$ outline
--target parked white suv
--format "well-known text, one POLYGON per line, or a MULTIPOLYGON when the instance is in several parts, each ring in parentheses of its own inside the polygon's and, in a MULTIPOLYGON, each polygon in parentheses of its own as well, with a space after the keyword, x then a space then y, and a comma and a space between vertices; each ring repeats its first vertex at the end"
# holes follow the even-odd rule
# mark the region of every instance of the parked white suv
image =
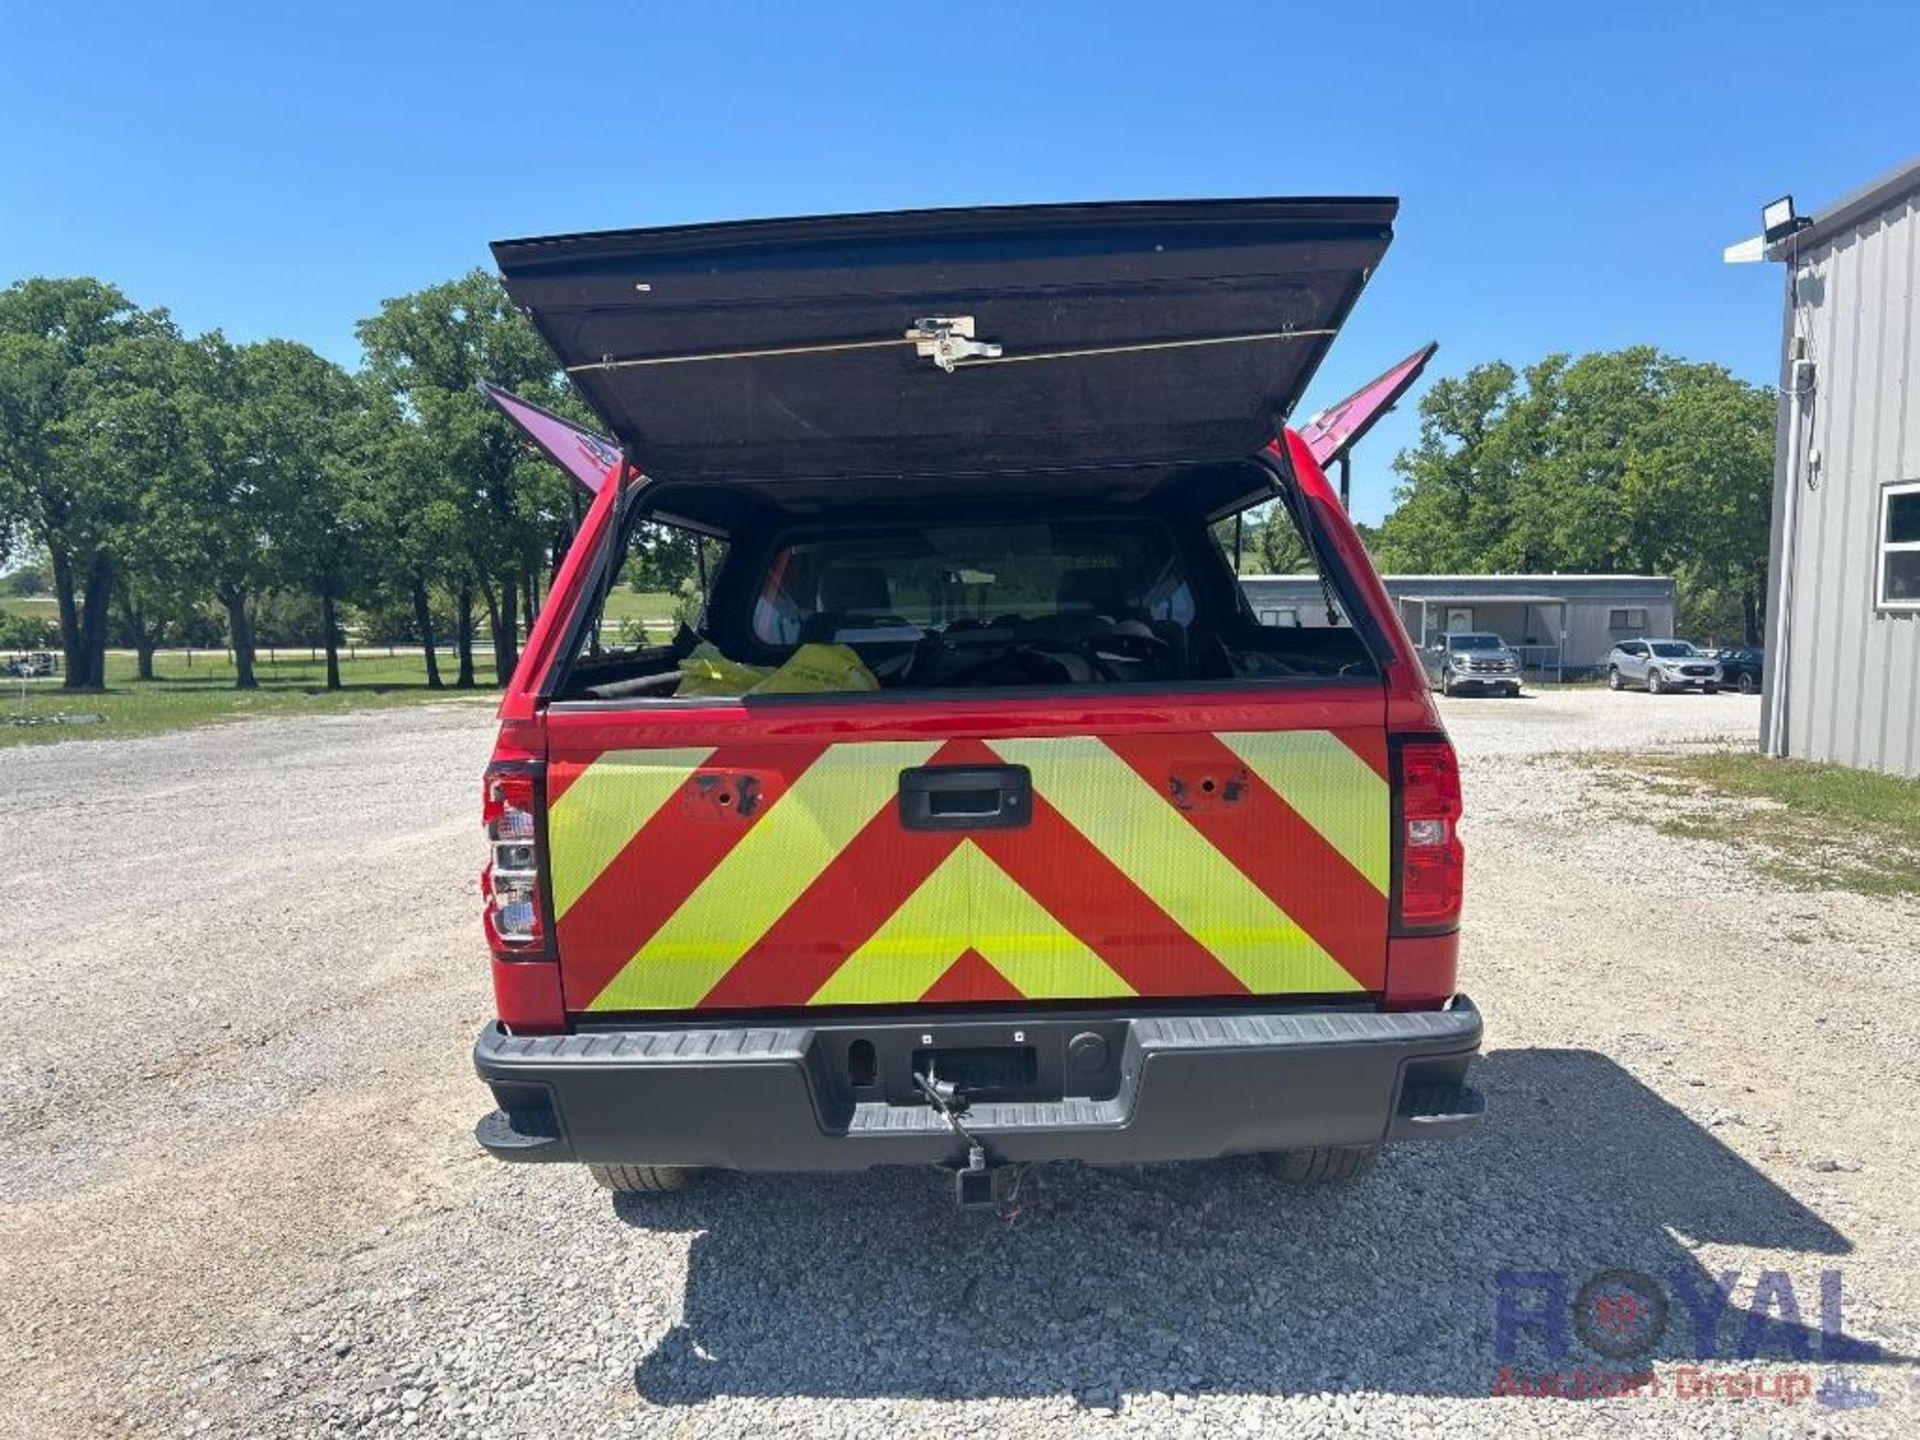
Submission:
POLYGON ((1716 693, 1722 682, 1722 670, 1717 660, 1701 652, 1688 642, 1674 639, 1643 639, 1621 642, 1612 649, 1608 664, 1608 686, 1615 691, 1641 685, 1652 695, 1675 690, 1695 689, 1710 694, 1716 693))

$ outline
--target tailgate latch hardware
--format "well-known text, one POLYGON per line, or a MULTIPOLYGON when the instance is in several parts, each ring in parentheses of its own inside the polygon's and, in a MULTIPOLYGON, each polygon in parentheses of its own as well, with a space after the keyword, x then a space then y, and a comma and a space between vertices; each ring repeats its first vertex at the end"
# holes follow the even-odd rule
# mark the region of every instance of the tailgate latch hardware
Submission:
POLYGON ((905 830, 983 830, 1024 828, 1032 822, 1031 773, 1023 766, 1010 766, 928 766, 901 772, 899 788, 899 816, 905 830))
POLYGON ((975 340, 975 322, 972 316, 950 317, 929 317, 916 320, 913 327, 906 332, 906 339, 914 342, 917 355, 932 360, 942 370, 951 373, 959 363, 971 359, 988 359, 1001 357, 1002 347, 999 343, 975 340))

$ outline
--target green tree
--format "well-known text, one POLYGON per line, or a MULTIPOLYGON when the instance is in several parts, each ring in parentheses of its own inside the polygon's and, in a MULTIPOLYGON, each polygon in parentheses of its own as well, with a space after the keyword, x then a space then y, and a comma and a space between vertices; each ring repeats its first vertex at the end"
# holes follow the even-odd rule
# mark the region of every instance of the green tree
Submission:
POLYGON ((631 589, 637 592, 680 592, 687 583, 697 579, 700 561, 698 539, 694 533, 669 526, 644 522, 635 526, 629 548, 631 558, 626 568, 631 589))
POLYGON ((57 624, 49 617, 0 609, 0 651, 39 651, 59 643, 57 624))
POLYGON ((13 562, 13 568, 0 575, 0 594, 18 597, 39 597, 49 592, 50 579, 44 557, 30 550, 21 555, 8 557, 4 536, 0 536, 0 563, 13 562))
POLYGON ((1380 528, 1376 558, 1382 570, 1449 572, 1487 568, 1499 544, 1508 512, 1508 464, 1498 432, 1516 392, 1518 376, 1511 366, 1499 363, 1474 367, 1465 377, 1441 379, 1431 387, 1420 403, 1420 444, 1396 458, 1395 467, 1405 482, 1395 490, 1396 507, 1380 528))
POLYGON ((155 656, 170 628, 177 626, 194 608, 195 588, 188 577, 175 570, 143 566, 121 566, 115 577, 114 597, 120 613, 123 642, 135 648, 137 679, 149 681, 155 679, 155 656))
POLYGON ((216 331, 189 341, 147 343, 112 380, 96 385, 89 396, 93 458, 101 473, 113 476, 120 493, 138 495, 137 514, 114 528, 113 539, 136 573, 151 578, 164 592, 169 575, 189 574, 223 607, 240 689, 256 688, 254 606, 260 594, 280 578, 272 536, 290 474, 272 392, 281 377, 270 346, 234 346, 216 331))
POLYGON ((1775 448, 1775 401, 1771 390, 1740 383, 1717 365, 1677 367, 1657 425, 1646 439, 1648 459, 1630 491, 1640 551, 1661 558, 1678 579, 1681 599, 1680 628, 1691 634, 1724 638, 1740 632, 1748 644, 1759 643, 1762 631, 1762 601, 1766 588, 1775 448))
MULTIPOLYGON (((1244 511, 1238 516, 1239 530, 1240 572, 1244 574, 1295 574, 1312 572, 1311 556, 1291 518, 1279 504, 1271 503, 1244 511)), ((1223 553, 1231 560, 1234 554, 1236 519, 1231 517, 1215 524, 1214 533, 1223 553)))
POLYGON ((1721 366, 1686 361, 1643 346, 1579 357, 1551 356, 1521 373, 1501 362, 1434 385, 1422 401, 1420 443, 1397 458, 1396 507, 1381 527, 1373 550, 1382 570, 1448 572, 1624 570, 1675 574, 1681 594, 1680 629, 1708 627, 1731 596, 1749 642, 1758 638, 1769 523, 1774 408, 1771 391, 1736 380, 1721 366))
POLYGON ((303 589, 317 600, 326 662, 326 688, 339 690, 339 609, 358 584, 365 562, 366 517, 359 502, 381 460, 361 418, 363 391, 344 370, 303 345, 274 339, 241 351, 241 414, 248 461, 254 472, 267 544, 255 580, 303 589))
POLYGON ((138 614, 138 597, 211 593, 226 615, 239 689, 256 688, 256 609, 263 594, 291 585, 314 592, 327 614, 345 595, 353 538, 340 519, 341 492, 348 479, 344 447, 358 394, 346 374, 302 345, 276 340, 235 347, 216 332, 188 341, 148 341, 122 348, 125 365, 88 395, 94 463, 137 503, 112 531, 111 540, 129 576, 128 610, 138 614))
MULTIPOLYGON (((458 561, 452 583, 461 599, 455 613, 465 641, 471 607, 466 597, 477 590, 486 607, 498 678, 504 681, 518 661, 518 628, 533 615, 548 542, 571 514, 567 483, 554 468, 530 455, 517 433, 478 391, 480 381, 493 381, 550 406, 562 404, 562 384, 549 352, 491 275, 478 269, 456 280, 383 303, 379 313, 357 326, 373 380, 396 398, 402 423, 412 428, 418 443, 405 447, 414 483, 429 502, 446 499, 459 519, 458 561)), ((470 658, 463 644, 462 679, 471 684, 470 658)))
POLYGON ((82 418, 80 453, 91 475, 115 497, 115 504, 102 515, 101 542, 113 565, 112 597, 120 612, 123 633, 136 652, 139 679, 153 679, 153 657, 169 622, 185 616, 206 593, 201 557, 191 536, 177 527, 177 493, 192 485, 191 468, 203 458, 188 420, 197 373, 189 345, 176 334, 163 332, 122 338, 73 378, 74 410, 82 418))
POLYGON ((1255 537, 1255 546, 1262 570, 1268 574, 1295 574, 1311 572, 1314 568, 1307 548, 1291 518, 1282 507, 1276 504, 1267 507, 1255 537))
MULTIPOLYGON (((371 376, 361 376, 362 401, 354 446, 360 476, 353 500, 354 521, 363 537, 373 600, 397 603, 411 612, 411 634, 422 646, 428 687, 443 688, 437 650, 440 632, 434 595, 451 590, 465 570, 465 493, 449 468, 437 462, 422 427, 406 418, 398 397, 371 376)), ((467 683, 471 683, 471 649, 462 654, 467 683)))
POLYGON ((89 278, 19 281, 0 292, 0 538, 18 533, 45 551, 57 607, 67 689, 90 689, 102 686, 114 575, 113 538, 128 500, 123 489, 89 462, 96 452, 83 402, 128 352, 122 342, 175 335, 165 311, 140 309, 116 288, 89 278))

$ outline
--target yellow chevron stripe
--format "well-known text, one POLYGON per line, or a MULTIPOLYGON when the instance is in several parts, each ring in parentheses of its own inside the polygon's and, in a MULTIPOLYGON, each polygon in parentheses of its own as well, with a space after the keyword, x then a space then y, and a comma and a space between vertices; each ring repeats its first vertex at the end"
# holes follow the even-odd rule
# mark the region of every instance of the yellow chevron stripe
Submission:
POLYGON ((1070 737, 1054 739, 990 741, 989 746, 1006 761, 1030 767, 1034 790, 1254 993, 1298 993, 1358 990, 1358 982, 1134 770, 1095 737, 1070 737))
POLYGON ((1064 926, 984 852, 969 843, 961 848, 973 855, 974 911, 971 928, 971 945, 1029 999, 1092 998, 1128 996, 1137 993, 1107 962, 1064 926))
POLYGON ((1123 997, 1136 993, 1106 962, 1062 925, 971 841, 963 841, 881 927, 839 967, 808 1002, 817 1005, 898 1003, 915 1001, 969 948, 976 951, 1028 999, 1123 997))
POLYGON ((713 751, 711 747, 687 748, 606 752, 589 764, 552 806, 547 819, 555 917, 562 916, 713 751))
POLYGON ((1325 731, 1220 733, 1218 737, 1383 895, 1390 886, 1391 805, 1389 783, 1333 733, 1325 731))
POLYGON ((924 764, 938 747, 938 742, 862 742, 831 746, 779 797, 590 1004, 593 1010, 683 1008, 696 1005, 897 793, 900 770, 924 764))

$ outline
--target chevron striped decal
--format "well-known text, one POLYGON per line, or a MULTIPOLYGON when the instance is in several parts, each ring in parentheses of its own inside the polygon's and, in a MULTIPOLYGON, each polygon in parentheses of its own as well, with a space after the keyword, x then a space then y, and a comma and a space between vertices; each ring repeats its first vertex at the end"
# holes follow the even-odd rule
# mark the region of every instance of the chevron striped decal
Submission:
POLYGON ((1390 798, 1376 737, 1296 731, 948 741, 794 742, 610 753, 550 767, 549 846, 567 1008, 605 1012, 893 1004, 927 1001, 1353 993, 1383 984, 1390 798), (895 807, 901 771, 927 765, 1024 765, 1032 776, 1033 813, 1026 827, 1000 830, 906 831, 895 807))
POLYGON ((972 842, 963 840, 909 899, 842 963, 809 1001, 813 1004, 873 1004, 925 998, 968 954, 990 967, 1016 996, 1034 999, 1097 998, 1132 995, 1136 992, 1083 941, 1052 916, 972 842))
POLYGON ((550 805, 547 831, 552 855, 551 874, 556 912, 564 914, 616 857, 636 832, 645 826, 714 752, 707 748, 609 752, 595 761, 550 805))

